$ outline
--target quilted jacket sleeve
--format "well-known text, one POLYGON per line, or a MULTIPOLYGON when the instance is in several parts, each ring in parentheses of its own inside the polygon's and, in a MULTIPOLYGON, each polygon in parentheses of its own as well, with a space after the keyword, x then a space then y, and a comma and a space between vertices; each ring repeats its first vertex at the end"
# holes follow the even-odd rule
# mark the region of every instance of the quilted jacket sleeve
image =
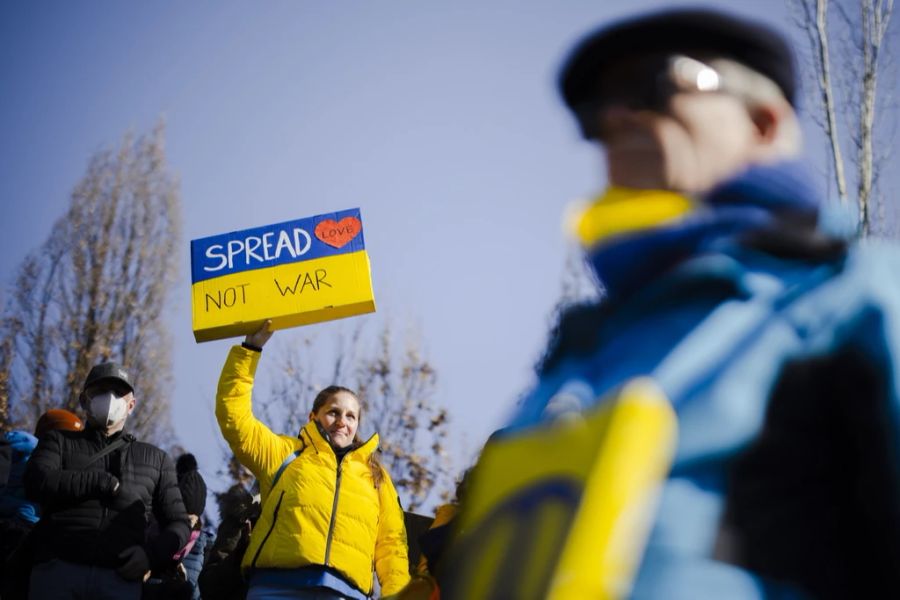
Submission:
POLYGON ((259 480, 268 481, 286 457, 293 450, 292 446, 255 417, 252 411, 251 398, 254 378, 259 359, 261 353, 238 346, 233 346, 230 351, 222 371, 218 385, 216 401, 216 418, 224 437, 240 463, 248 468, 259 480))
POLYGON ((380 516, 375 551, 375 568, 384 596, 392 595, 403 589, 410 580, 407 539, 403 512, 397 492, 386 470, 384 478, 379 490, 380 498, 380 516))
POLYGON ((116 479, 106 471, 72 470, 62 468, 62 438, 60 432, 50 431, 43 435, 27 464, 24 478, 26 493, 29 499, 44 505, 77 503, 90 499, 99 499, 111 493, 116 479))
POLYGON ((154 566, 164 566, 170 561, 175 553, 186 544, 190 536, 190 528, 188 516, 178 487, 175 466, 172 460, 167 454, 161 452, 161 464, 158 481, 153 496, 153 510, 161 529, 160 534, 154 539, 150 545, 148 554, 154 566))

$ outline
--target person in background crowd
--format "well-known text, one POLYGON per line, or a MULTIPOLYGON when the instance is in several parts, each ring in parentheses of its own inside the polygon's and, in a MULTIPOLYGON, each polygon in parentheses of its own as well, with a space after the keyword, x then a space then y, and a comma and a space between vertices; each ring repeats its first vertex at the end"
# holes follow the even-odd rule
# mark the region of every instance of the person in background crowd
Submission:
POLYGON ((349 599, 364 600, 373 592, 373 565, 385 596, 397 593, 409 581, 409 569, 403 512, 391 478, 377 459, 378 434, 363 442, 356 433, 362 416, 358 397, 348 389, 332 385, 317 394, 307 424, 295 435, 276 435, 252 414, 251 395, 255 372, 263 347, 272 334, 268 320, 240 346, 232 347, 223 369, 217 389, 216 414, 222 433, 238 460, 254 474, 261 485, 262 513, 251 533, 242 565, 250 576, 248 599, 289 598, 349 599), (280 478, 273 489, 272 484, 280 470, 280 478))
POLYGON ((435 511, 435 517, 428 530, 419 539, 422 555, 415 571, 421 575, 429 575, 437 572, 441 558, 450 538, 453 521, 457 514, 460 504, 463 500, 471 469, 467 469, 462 475, 456 486, 454 498, 449 502, 438 506, 435 511))
POLYGON ((196 459, 193 454, 187 453, 178 457, 176 461, 176 469, 179 488, 192 525, 191 540, 181 560, 186 574, 186 579, 191 585, 193 590, 192 597, 197 600, 201 597, 198 582, 199 575, 202 569, 205 555, 212 541, 212 534, 204 528, 202 519, 207 499, 207 489, 204 479, 199 473, 196 459))
MULTIPOLYGON (((167 564, 155 569, 143 585, 142 600, 158 599, 163 600, 188 600, 200 594, 197 585, 197 576, 202 567, 203 553, 208 537, 203 536, 201 517, 205 507, 207 491, 204 480, 198 471, 195 456, 186 452, 176 459, 176 470, 178 485, 191 525, 191 532, 187 544, 176 553, 167 564)), ((147 532, 151 538, 158 534, 158 524, 153 518, 147 532)))
POLYGON ((440 589, 434 574, 438 572, 443 554, 452 538, 454 522, 465 494, 465 490, 471 470, 467 469, 463 474, 457 484, 454 498, 449 502, 438 506, 435 511, 435 515, 427 530, 418 537, 421 554, 413 576, 407 586, 396 596, 396 600, 440 600, 440 589))
POLYGON ((30 569, 29 553, 28 549, 18 550, 40 517, 38 505, 26 498, 23 477, 27 462, 40 437, 50 430, 79 431, 83 429, 83 423, 79 417, 70 411, 55 408, 46 410, 38 419, 33 435, 21 430, 7 432, 0 440, 0 446, 10 450, 10 468, 5 477, 0 478, 0 596, 6 598, 27 593, 27 580, 23 580, 22 575, 30 569))
POLYGON ((198 580, 201 596, 205 600, 243 600, 247 594, 247 584, 241 573, 240 563, 249 541, 251 531, 260 515, 259 497, 251 494, 241 484, 234 484, 225 492, 216 495, 219 507, 220 521, 213 544, 205 560, 198 580))
POLYGON ((606 294, 600 302, 565 313, 538 370, 539 383, 524 399, 505 434, 511 436, 539 424, 556 395, 578 389, 581 410, 592 410, 636 378, 651 378, 670 401, 678 420, 678 443, 631 594, 634 598, 900 598, 900 323, 900 257, 895 247, 876 242, 850 243, 820 218, 820 193, 797 159, 801 149, 793 55, 786 41, 769 26, 713 10, 675 9, 619 21, 590 33, 576 45, 560 72, 560 89, 584 136, 602 146, 609 188, 585 207, 571 224, 606 294))
POLYGON ((143 582, 153 566, 165 564, 189 539, 190 527, 178 487, 173 462, 163 450, 138 440, 123 430, 136 404, 131 377, 119 364, 108 362, 93 366, 85 380, 81 395, 81 403, 87 415, 87 425, 83 431, 48 431, 40 440, 26 468, 25 485, 29 499, 40 504, 43 518, 35 533, 35 563, 31 574, 29 597, 37 600, 46 598, 139 599, 143 582), (159 524, 161 533, 151 540, 146 539, 148 515, 152 510, 159 524))

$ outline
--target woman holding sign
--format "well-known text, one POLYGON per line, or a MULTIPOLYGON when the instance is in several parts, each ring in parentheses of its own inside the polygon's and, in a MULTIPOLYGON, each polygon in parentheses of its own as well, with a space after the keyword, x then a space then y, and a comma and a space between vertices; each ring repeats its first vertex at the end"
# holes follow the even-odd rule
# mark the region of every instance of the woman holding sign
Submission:
POLYGON ((373 592, 373 564, 384 596, 399 592, 409 580, 406 535, 402 510, 392 480, 377 458, 378 434, 363 442, 357 433, 361 416, 359 400, 351 390, 333 385, 318 393, 307 423, 296 436, 275 434, 252 414, 251 395, 254 377, 262 349, 272 334, 269 320, 256 332, 247 336, 244 343, 231 349, 218 383, 216 414, 222 433, 238 460, 259 479, 263 511, 253 530, 241 566, 249 582, 248 599, 265 600, 270 598, 367 599, 373 592))

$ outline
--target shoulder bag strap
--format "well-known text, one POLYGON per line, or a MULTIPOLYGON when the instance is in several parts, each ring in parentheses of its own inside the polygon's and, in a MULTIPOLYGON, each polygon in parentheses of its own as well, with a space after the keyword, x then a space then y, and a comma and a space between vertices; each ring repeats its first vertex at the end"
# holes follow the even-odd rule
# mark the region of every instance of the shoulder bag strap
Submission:
POLYGON ((306 442, 301 438, 300 438, 303 445, 298 449, 286 457, 276 472, 273 478, 272 484, 270 489, 274 489, 274 488, 285 470, 306 448, 306 442))
POLYGON ((87 462, 82 465, 82 468, 85 468, 108 454, 109 454, 128 444, 133 440, 129 435, 124 435, 103 449, 92 455, 87 462))

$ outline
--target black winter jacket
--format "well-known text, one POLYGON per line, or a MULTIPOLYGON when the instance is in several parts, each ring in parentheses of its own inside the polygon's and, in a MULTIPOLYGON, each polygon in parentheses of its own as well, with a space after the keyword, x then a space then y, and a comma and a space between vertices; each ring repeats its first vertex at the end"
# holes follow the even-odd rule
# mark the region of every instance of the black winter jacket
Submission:
POLYGON ((174 463, 164 451, 152 445, 134 440, 133 436, 121 432, 108 437, 90 426, 81 432, 53 431, 44 434, 30 459, 24 476, 28 498, 41 504, 42 518, 35 530, 36 563, 56 558, 77 563, 112 568, 120 566, 119 552, 134 545, 144 546, 153 567, 165 565, 188 540, 190 532, 189 522, 177 483, 174 463), (127 445, 87 465, 92 456, 124 435, 127 445), (150 540, 145 539, 151 509, 160 525, 159 535, 150 540), (117 479, 121 485, 112 493, 117 479))

